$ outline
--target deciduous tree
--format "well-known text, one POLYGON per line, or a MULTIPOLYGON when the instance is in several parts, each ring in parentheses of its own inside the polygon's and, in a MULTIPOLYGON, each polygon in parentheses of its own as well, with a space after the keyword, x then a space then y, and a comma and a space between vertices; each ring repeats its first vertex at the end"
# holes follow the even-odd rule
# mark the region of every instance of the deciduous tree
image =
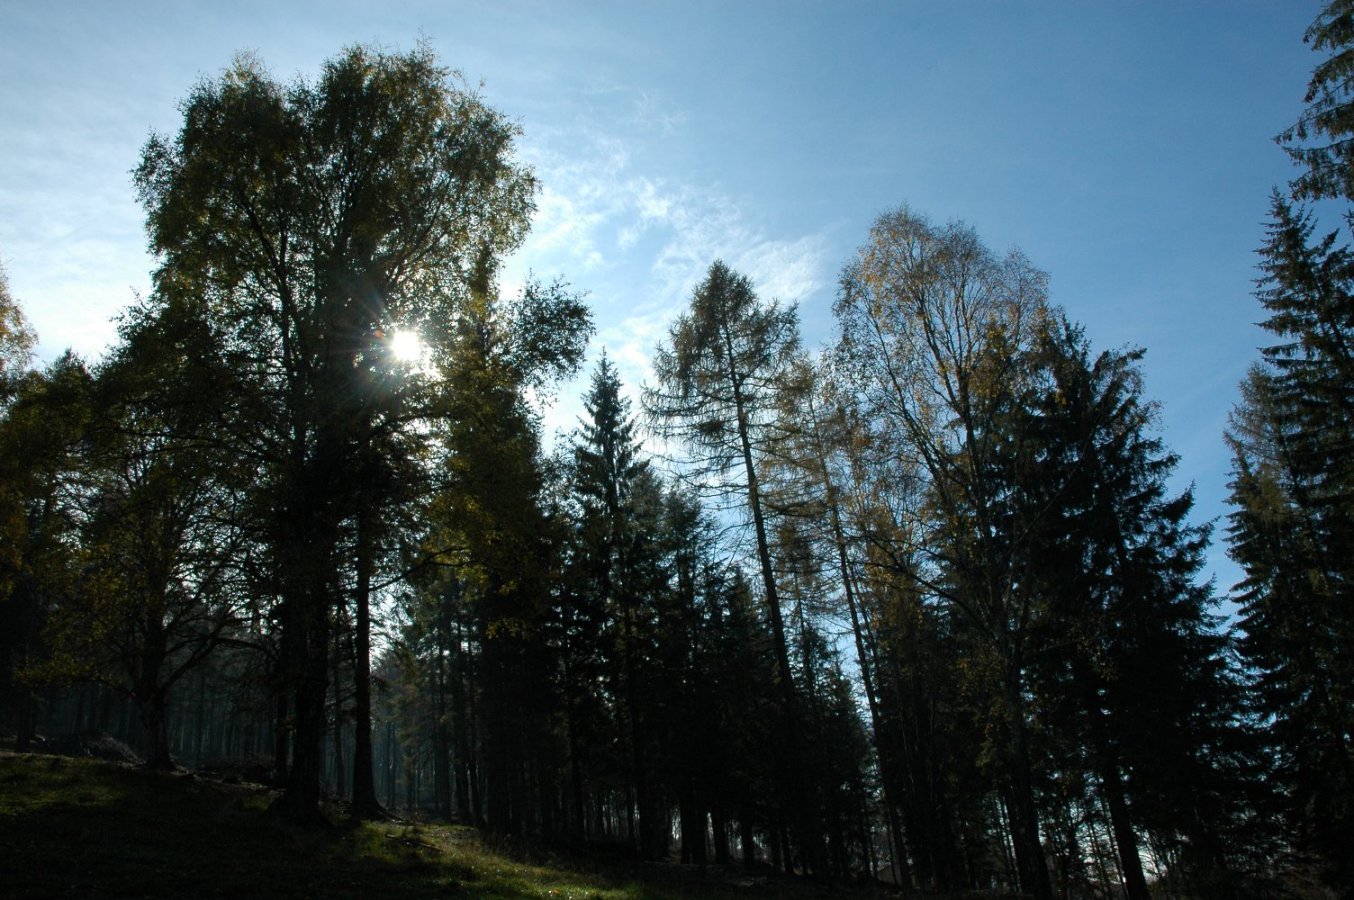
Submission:
POLYGON ((256 512, 265 522, 276 592, 281 599, 281 664, 293 698, 295 737, 283 808, 296 817, 314 818, 318 800, 331 616, 340 593, 336 578, 344 522, 377 499, 360 490, 364 458, 383 409, 363 387, 396 325, 419 330, 435 358, 449 350, 454 311, 478 273, 521 240, 532 204, 533 178, 511 155, 516 128, 477 97, 424 46, 402 55, 355 46, 326 63, 316 81, 281 86, 254 60, 243 56, 221 76, 200 82, 183 103, 183 125, 175 137, 152 137, 135 175, 156 260, 155 301, 195 305, 213 325, 222 358, 237 373, 245 415, 224 427, 260 472, 256 512))
POLYGON ((987 659, 978 666, 992 673, 988 685, 995 715, 990 725, 994 756, 1000 760, 1021 889, 1039 898, 1051 898, 1051 885, 1041 849, 1030 754, 1026 671, 1030 650, 1030 624, 1036 598, 1020 569, 1032 522, 1042 512, 1016 506, 1000 475, 1006 453, 1021 452, 1019 437, 1003 429, 1027 378, 1025 353, 1046 315, 1046 276, 1016 252, 1000 258, 983 246, 973 231, 957 224, 938 228, 906 208, 881 216, 854 260, 844 269, 836 312, 842 328, 839 350, 855 388, 868 400, 870 416, 888 424, 902 453, 916 459, 926 482, 925 530, 918 533, 917 551, 925 556, 909 574, 965 617, 987 659))

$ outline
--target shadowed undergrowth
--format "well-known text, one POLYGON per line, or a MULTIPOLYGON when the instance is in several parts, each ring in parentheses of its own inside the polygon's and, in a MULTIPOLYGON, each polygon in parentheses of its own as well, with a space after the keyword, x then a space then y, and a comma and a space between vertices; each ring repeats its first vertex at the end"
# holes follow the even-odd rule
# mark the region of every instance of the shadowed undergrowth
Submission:
POLYGON ((856 892, 738 876, 717 870, 694 871, 673 866, 618 865, 598 860, 547 856, 527 861, 488 848, 474 829, 449 825, 340 822, 330 829, 300 830, 277 822, 265 813, 274 793, 258 786, 224 784, 182 774, 167 775, 107 762, 51 756, 0 754, 0 884, 5 898, 120 897, 422 898, 427 897, 546 898, 617 900, 624 898, 766 897, 833 897, 856 892))

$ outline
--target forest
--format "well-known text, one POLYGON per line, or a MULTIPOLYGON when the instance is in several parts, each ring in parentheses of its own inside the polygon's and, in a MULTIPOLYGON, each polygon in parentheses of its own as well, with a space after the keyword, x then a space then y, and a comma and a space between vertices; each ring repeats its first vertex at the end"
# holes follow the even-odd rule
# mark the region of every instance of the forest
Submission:
POLYGON ((525 239, 541 185, 513 151, 520 129, 422 46, 407 53, 356 45, 329 59, 315 80, 281 84, 250 56, 188 90, 178 133, 149 138, 133 174, 155 260, 152 291, 122 312, 116 345, 97 361, 68 353, 38 367, 21 305, 0 279, 0 747, 20 753, 117 750, 153 769, 224 772, 279 788, 272 816, 323 829, 336 802, 356 820, 400 816, 461 823, 534 844, 698 866, 748 867, 822 885, 875 881, 925 896, 1320 898, 1354 895, 1354 250, 1354 1, 1333 0, 1306 35, 1320 57, 1296 122, 1276 138, 1295 163, 1291 183, 1270 195, 1253 301, 1238 298, 1236 316, 1261 319, 1269 339, 1241 384, 1230 418, 1230 514, 1217 530, 1192 518, 1192 491, 1170 489, 1179 459, 1157 433, 1158 404, 1144 394, 1140 348, 1104 349, 1049 296, 1048 275, 1018 251, 993 251, 973 228, 901 205, 879 216, 841 267, 829 343, 806 347, 797 312, 716 259, 652 354, 652 381, 625 386, 604 349, 588 374, 583 417, 566 441, 547 441, 540 409, 584 368, 593 327, 585 297, 562 278, 501 290, 503 262, 525 239), (1204 579, 1205 552, 1221 540, 1245 577, 1234 588, 1204 579))

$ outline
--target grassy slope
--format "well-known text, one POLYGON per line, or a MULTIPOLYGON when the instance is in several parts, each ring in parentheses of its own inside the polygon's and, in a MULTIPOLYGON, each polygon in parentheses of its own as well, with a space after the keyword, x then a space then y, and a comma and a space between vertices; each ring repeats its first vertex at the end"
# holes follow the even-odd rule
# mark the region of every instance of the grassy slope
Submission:
POLYGON ((620 900, 631 898, 780 897, 800 898, 842 896, 842 889, 818 890, 806 885, 706 877, 674 867, 608 868, 564 860, 530 864, 486 849, 475 830, 453 826, 343 823, 325 831, 299 831, 273 822, 264 812, 272 795, 257 786, 220 784, 180 775, 163 775, 100 761, 0 754, 0 896, 5 898, 220 897, 319 898, 527 897, 620 900))

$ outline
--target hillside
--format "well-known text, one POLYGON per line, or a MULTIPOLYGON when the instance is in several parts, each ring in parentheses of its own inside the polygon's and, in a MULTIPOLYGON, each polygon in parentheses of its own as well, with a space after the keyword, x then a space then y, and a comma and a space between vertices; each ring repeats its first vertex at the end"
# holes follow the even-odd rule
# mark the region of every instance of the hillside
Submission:
POLYGON ((446 825, 353 823, 334 812, 335 826, 321 831, 300 831, 273 821, 265 812, 274 793, 259 785, 225 783, 184 773, 165 775, 126 765, 67 757, 2 753, 0 765, 0 892, 5 898, 222 897, 319 898, 422 897, 571 898, 578 900, 622 900, 628 898, 765 897, 802 898, 873 894, 787 883, 720 870, 632 864, 535 854, 530 858, 491 849, 473 828, 446 825))

